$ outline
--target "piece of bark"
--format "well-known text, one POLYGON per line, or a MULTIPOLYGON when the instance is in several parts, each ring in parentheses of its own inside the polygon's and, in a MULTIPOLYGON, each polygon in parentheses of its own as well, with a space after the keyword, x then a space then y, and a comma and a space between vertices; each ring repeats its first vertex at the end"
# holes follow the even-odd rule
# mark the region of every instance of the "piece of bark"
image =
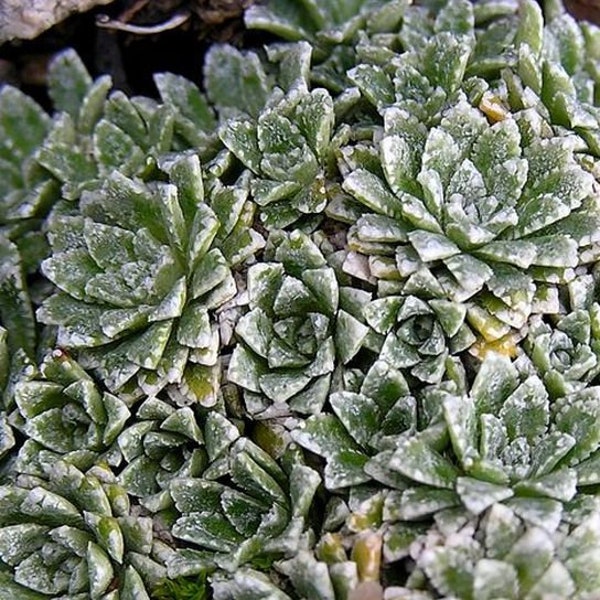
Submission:
POLYGON ((0 43, 13 39, 32 39, 73 13, 87 11, 95 6, 109 4, 114 0, 26 0, 0 0, 0 43))

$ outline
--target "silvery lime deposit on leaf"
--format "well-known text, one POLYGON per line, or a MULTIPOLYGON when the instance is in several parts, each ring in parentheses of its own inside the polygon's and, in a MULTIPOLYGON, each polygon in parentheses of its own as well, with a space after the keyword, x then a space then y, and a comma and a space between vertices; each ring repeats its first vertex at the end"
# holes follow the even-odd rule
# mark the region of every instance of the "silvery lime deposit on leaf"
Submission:
POLYGON ((246 25, 269 36, 263 48, 241 49, 217 43, 208 49, 200 83, 169 73, 155 73, 157 98, 131 97, 112 89, 109 77, 92 78, 73 50, 57 55, 49 69, 50 116, 16 88, 0 90, 0 489, 0 596, 37 600, 203 599, 228 600, 379 600, 595 598, 599 594, 600 444, 600 311, 598 301, 600 242, 599 28, 573 20, 556 0, 541 6, 531 0, 323 1, 271 0, 246 10, 246 25))

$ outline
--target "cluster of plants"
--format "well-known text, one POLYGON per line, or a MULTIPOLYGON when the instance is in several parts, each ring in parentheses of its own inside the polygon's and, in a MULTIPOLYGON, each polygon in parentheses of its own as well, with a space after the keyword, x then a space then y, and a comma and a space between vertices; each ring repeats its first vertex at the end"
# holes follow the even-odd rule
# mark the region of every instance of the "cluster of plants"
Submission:
POLYGON ((206 55, 202 88, 176 74, 156 74, 157 100, 114 91, 109 77, 93 80, 73 50, 58 55, 49 67, 50 116, 18 89, 5 85, 0 97, 0 599, 125 600, 372 600, 597 598, 600 591, 600 182, 600 28, 571 18, 556 0, 541 8, 532 0, 428 0, 412 6, 407 0, 273 0, 246 10, 246 26, 265 31, 273 42, 253 51, 215 44, 206 55))

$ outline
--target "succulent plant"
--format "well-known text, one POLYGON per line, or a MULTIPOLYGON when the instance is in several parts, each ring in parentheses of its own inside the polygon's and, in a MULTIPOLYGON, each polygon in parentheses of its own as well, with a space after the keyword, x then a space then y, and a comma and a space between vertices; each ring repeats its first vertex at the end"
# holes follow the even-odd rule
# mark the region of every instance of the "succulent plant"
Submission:
POLYGON ((311 80, 352 103, 356 95, 353 90, 349 90, 350 82, 345 72, 355 65, 361 52, 368 56, 382 53, 389 57, 390 53, 387 47, 392 41, 406 11, 407 3, 403 0, 384 2, 377 0, 359 0, 348 2, 325 1, 317 3, 311 1, 296 3, 289 0, 276 0, 267 4, 255 4, 246 11, 244 18, 247 27, 272 33, 291 41, 310 41, 313 51, 311 80))
POLYGON ((236 333, 241 342, 235 348, 229 364, 228 379, 245 390, 246 409, 252 414, 267 416, 273 412, 286 414, 290 409, 305 413, 318 413, 326 400, 330 389, 332 375, 336 367, 349 363, 359 351, 369 329, 361 321, 360 306, 368 295, 338 284, 335 270, 329 266, 321 251, 308 235, 296 230, 289 234, 281 233, 273 244, 272 261, 252 265, 248 271, 248 291, 250 311, 237 322, 236 333))
POLYGON ((267 74, 262 60, 257 53, 251 51, 241 52, 232 46, 224 44, 213 44, 204 57, 204 73, 203 84, 206 94, 202 93, 196 84, 181 76, 170 73, 156 73, 154 79, 164 106, 175 108, 173 148, 179 150, 192 148, 200 152, 201 158, 209 158, 222 149, 218 134, 218 123, 225 123, 233 117, 246 116, 256 117, 268 102, 275 77, 273 73, 267 74))
POLYGON ((172 480, 170 491, 180 516, 172 526, 172 535, 203 549, 201 553, 191 554, 185 552, 169 563, 169 573, 177 575, 195 561, 212 570, 217 569, 231 576, 241 565, 254 563, 263 567, 282 557, 294 557, 309 527, 307 518, 320 478, 314 470, 298 462, 298 457, 292 457, 286 470, 273 458, 247 437, 219 439, 209 456, 210 462, 201 477, 184 477, 172 480))
POLYGON ((554 328, 537 319, 530 324, 529 334, 524 346, 536 368, 543 376, 546 386, 553 397, 562 397, 575 390, 585 388, 588 383, 593 380, 600 371, 599 360, 598 331, 600 307, 595 303, 589 311, 582 309, 573 311, 559 319, 554 328))
POLYGON ((21 473, 14 484, 0 487, 2 510, 0 533, 0 556, 4 572, 12 573, 12 578, 2 582, 5 593, 20 598, 49 598, 79 600, 90 598, 123 599, 150 599, 149 591, 165 574, 165 569, 152 554, 157 547, 153 540, 152 519, 135 514, 125 491, 118 486, 110 470, 98 465, 84 472, 68 462, 44 455, 44 450, 29 456, 22 452, 17 470, 21 473))
POLYGON ((17 411, 10 415, 10 420, 16 428, 21 430, 29 445, 33 444, 39 451, 43 449, 67 460, 72 456, 87 455, 94 458, 114 462, 110 455, 110 449, 130 415, 127 405, 119 398, 107 392, 101 392, 91 377, 69 356, 61 350, 56 350, 42 361, 38 374, 24 377, 14 384, 14 401, 17 411))
POLYGON ((32 356, 36 340, 33 314, 26 276, 36 271, 47 252, 47 245, 40 230, 42 220, 58 197, 58 185, 47 171, 36 162, 36 155, 50 130, 50 119, 38 104, 15 88, 5 84, 0 92, 0 307, 0 322, 7 328, 12 349, 22 347, 32 356))
POLYGON ((418 581, 423 575, 426 582, 434 587, 437 593, 411 591, 411 585, 391 593, 389 597, 412 599, 447 597, 492 599, 497 597, 539 599, 555 596, 565 598, 584 598, 592 596, 598 588, 597 564, 599 512, 593 512, 564 525, 558 533, 552 535, 542 528, 529 525, 503 504, 493 504, 479 524, 469 521, 453 534, 445 536, 434 530, 416 559, 417 571, 411 576, 416 590, 425 588, 418 581))
MULTIPOLYGON (((455 104, 462 86, 473 44, 473 8, 469 2, 451 2, 439 12, 429 32, 423 27, 406 27, 401 37, 408 51, 399 55, 383 56, 383 64, 379 65, 376 61, 363 61, 348 72, 348 79, 359 88, 362 95, 379 110, 392 106, 406 111, 415 118, 429 125, 435 124, 444 110, 455 104)), ((424 13, 417 8, 413 14, 420 20, 424 13)), ((477 82, 475 89, 480 88, 482 84, 477 82)))
MULTIPOLYGON (((382 452, 388 459, 399 438, 414 435, 419 424, 417 420, 417 403, 402 372, 382 359, 373 364, 355 390, 334 391, 327 400, 334 414, 323 412, 310 416, 291 432, 292 439, 302 447, 324 458, 326 462, 323 476, 325 487, 330 490, 338 490, 376 480, 393 485, 394 477, 390 478, 374 462, 373 469, 366 468, 370 459, 382 452)), ((421 422, 420 428, 424 428, 428 423, 421 422)))
POLYGON ((350 560, 329 565, 324 561, 318 560, 311 551, 302 550, 290 560, 277 563, 274 576, 270 578, 262 572, 249 568, 240 568, 229 578, 214 578, 212 586, 214 600, 233 600, 239 598, 261 597, 256 594, 276 600, 291 600, 295 598, 304 597, 316 600, 349 600, 350 595, 357 584, 356 565, 350 560), (279 581, 285 581, 285 592, 283 587, 279 581))
POLYGON ((219 335, 213 312, 235 296, 238 290, 230 267, 244 262, 262 245, 262 237, 250 228, 253 210, 242 187, 216 189, 211 198, 204 199, 202 173, 198 157, 190 153, 161 164, 171 182, 156 181, 146 184, 113 172, 101 189, 83 195, 79 214, 70 214, 68 207, 54 215, 49 226, 53 255, 43 263, 43 272, 59 289, 44 303, 37 316, 42 322, 58 325, 58 345, 75 349, 88 365, 96 369, 110 390, 117 391, 138 374, 137 382, 146 391, 156 393, 166 385, 181 403, 197 401, 214 405, 219 377, 219 335))
POLYGON ((389 460, 389 469, 419 484, 417 488, 410 489, 386 501, 398 502, 397 509, 400 516, 410 514, 408 496, 422 497, 424 507, 433 508, 443 498, 451 505, 461 505, 476 516, 496 502, 504 502, 531 524, 553 531, 559 525, 564 504, 575 497, 578 485, 587 485, 578 474, 579 464, 598 448, 598 442, 590 426, 598 409, 599 388, 589 387, 572 393, 558 401, 551 407, 547 390, 538 375, 527 375, 522 381, 514 364, 506 357, 490 354, 484 360, 468 393, 461 395, 440 391, 438 395, 451 443, 450 449, 435 448, 419 435, 402 440, 389 460))
POLYGON ((439 125, 429 130, 402 109, 390 108, 385 113, 385 131, 378 148, 383 174, 359 167, 347 176, 342 187, 368 209, 349 230, 349 249, 368 256, 372 276, 393 280, 382 292, 394 287, 406 295, 468 303, 468 322, 488 340, 498 339, 514 328, 521 328, 532 312, 557 312, 555 283, 565 283, 574 278, 573 268, 587 260, 585 252, 592 242, 590 232, 599 217, 593 178, 575 161, 574 148, 568 138, 539 136, 541 123, 528 112, 513 115, 490 126, 483 112, 462 99, 446 111, 439 125))
MULTIPOLYGON (((107 96, 112 84, 110 77, 103 76, 93 81, 79 56, 72 50, 68 50, 56 56, 49 66, 48 74, 49 92, 56 112, 47 136, 36 154, 36 160, 61 183, 61 197, 76 200, 84 188, 94 186, 99 175, 96 159, 99 153, 92 138, 95 127, 104 114, 107 96)), ((118 153, 119 145, 127 141, 124 134, 110 151, 105 152, 105 158, 111 161, 116 157, 118 162, 123 159, 132 148, 127 147, 122 154, 118 153)))
POLYGON ((160 98, 128 97, 103 76, 94 81, 74 51, 63 52, 48 66, 52 118, 20 92, 6 85, 0 92, 0 385, 0 597, 30 599, 382 600, 595 598, 598 594, 600 509, 600 312, 598 294, 600 247, 599 28, 569 18, 558 0, 548 0, 543 10, 533 0, 313 1, 274 0, 248 8, 247 25, 268 32, 267 45, 255 50, 216 44, 209 47, 199 82, 163 72, 153 77, 160 98))
POLYGON ((573 129, 584 140, 587 151, 597 156, 600 150, 599 123, 596 106, 595 87, 598 81, 597 63, 600 34, 598 27, 590 23, 579 23, 566 12, 560 1, 546 2, 546 23, 539 6, 533 2, 524 2, 522 6, 523 21, 513 42, 513 68, 504 72, 503 77, 508 88, 510 104, 516 108, 533 107, 557 126, 573 129))
POLYGON ((143 498, 141 502, 157 511, 165 508, 170 503, 167 490, 171 480, 177 478, 199 476, 206 466, 207 458, 205 447, 210 444, 209 439, 217 432, 221 435, 237 435, 236 430, 223 426, 221 415, 212 416, 213 409, 202 420, 190 406, 178 407, 155 397, 145 399, 138 407, 130 424, 124 428, 117 439, 117 446, 122 460, 119 481, 129 494, 143 498))
POLYGON ((11 349, 24 348, 31 356, 34 351, 37 338, 33 310, 27 284, 25 268, 22 256, 17 245, 0 231, 0 324, 5 325, 11 349))
POLYGON ((385 22, 385 18, 396 17, 395 24, 401 18, 404 7, 404 2, 387 3, 380 0, 355 0, 351 2, 338 2, 334 0, 328 0, 318 4, 309 0, 296 3, 290 0, 276 0, 266 5, 253 5, 246 10, 244 17, 247 28, 269 31, 289 41, 306 40, 335 43, 350 41, 357 31, 370 25, 376 30, 375 26, 385 22))
POLYGON ((407 369, 415 378, 427 383, 438 383, 442 378, 446 370, 446 362, 450 354, 460 353, 470 347, 477 340, 466 321, 467 309, 464 304, 444 299, 422 299, 417 296, 388 296, 374 300, 365 307, 365 317, 368 323, 378 333, 385 336, 379 355, 379 360, 384 360, 395 367, 407 369))
MULTIPOLYGON (((265 226, 271 229, 284 228, 302 219, 313 223, 316 215, 322 213, 327 203, 330 184, 331 143, 334 121, 333 99, 325 89, 318 88, 308 91, 306 82, 299 79, 294 87, 283 97, 273 100, 255 116, 232 119, 223 123, 219 131, 220 138, 225 145, 255 176, 251 183, 251 192, 254 200, 260 208, 259 213, 265 226)), ((296 61, 310 62, 310 48, 299 46, 293 53, 297 55, 296 61)))
POLYGON ((56 198, 57 186, 50 176, 35 160, 35 154, 44 141, 50 129, 50 118, 37 103, 16 88, 5 84, 0 93, 1 136, 0 149, 2 180, 0 211, 0 225, 4 233, 21 227, 30 220, 40 218, 56 198))

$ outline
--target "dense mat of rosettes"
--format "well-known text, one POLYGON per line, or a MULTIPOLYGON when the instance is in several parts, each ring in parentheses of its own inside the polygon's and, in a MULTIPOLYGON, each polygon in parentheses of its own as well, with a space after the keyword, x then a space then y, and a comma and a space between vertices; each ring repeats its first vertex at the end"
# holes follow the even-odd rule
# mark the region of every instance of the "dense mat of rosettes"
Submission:
POLYGON ((600 593, 600 182, 600 29, 573 20, 556 0, 541 8, 531 0, 363 2, 273 0, 247 9, 246 24, 279 40, 253 52, 215 44, 206 55, 202 90, 178 75, 156 74, 157 100, 114 92, 109 77, 93 80, 72 50, 55 57, 48 74, 53 115, 9 85, 0 94, 0 599, 424 600, 445 597, 472 599, 597 598, 600 593))

